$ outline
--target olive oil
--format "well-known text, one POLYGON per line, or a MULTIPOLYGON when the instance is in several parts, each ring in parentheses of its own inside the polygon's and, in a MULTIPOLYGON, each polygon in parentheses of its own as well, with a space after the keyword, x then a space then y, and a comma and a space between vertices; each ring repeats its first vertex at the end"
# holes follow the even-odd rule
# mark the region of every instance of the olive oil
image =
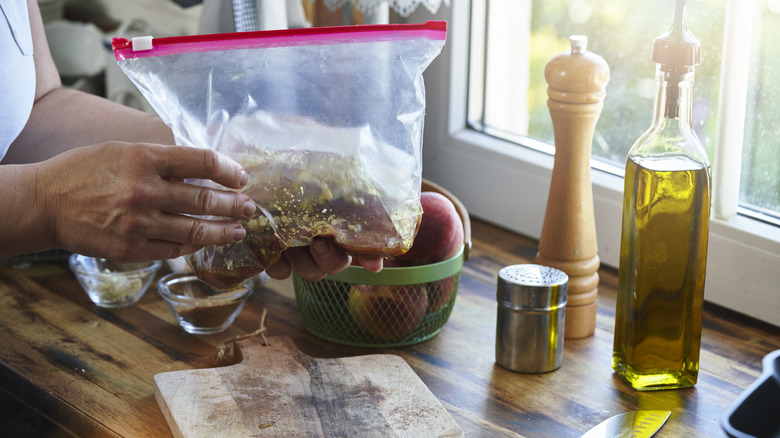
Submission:
POLYGON ((687 29, 684 18, 685 0, 676 0, 674 21, 670 30, 656 39, 653 45, 652 58, 656 63, 656 92, 651 126, 634 144, 628 154, 626 166, 618 286, 612 368, 636 390, 670 389, 695 386, 698 376, 705 275, 711 199, 711 177, 709 160, 692 127, 691 117, 694 68, 701 60, 700 44, 687 29))
POLYGON ((710 209, 710 169, 684 156, 674 158, 650 159, 638 163, 631 159, 627 160, 624 199, 616 321, 615 345, 613 356, 613 369, 636 389, 667 389, 693 386, 698 378, 702 310, 710 209))

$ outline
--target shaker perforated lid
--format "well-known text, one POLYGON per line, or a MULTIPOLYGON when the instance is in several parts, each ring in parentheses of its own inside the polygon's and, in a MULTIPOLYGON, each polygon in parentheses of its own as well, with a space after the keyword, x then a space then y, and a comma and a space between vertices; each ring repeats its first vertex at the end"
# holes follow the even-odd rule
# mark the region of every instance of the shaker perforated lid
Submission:
POLYGON ((498 273, 497 301, 504 307, 520 310, 534 310, 541 311, 557 309, 566 305, 567 295, 568 275, 564 272, 551 267, 533 264, 521 264, 503 267, 498 273))
POLYGON ((692 67, 701 63, 701 44, 687 28, 685 17, 685 12, 686 0, 676 0, 676 4, 673 24, 669 31, 656 38, 653 45, 652 54, 652 60, 656 63, 671 67, 692 67))

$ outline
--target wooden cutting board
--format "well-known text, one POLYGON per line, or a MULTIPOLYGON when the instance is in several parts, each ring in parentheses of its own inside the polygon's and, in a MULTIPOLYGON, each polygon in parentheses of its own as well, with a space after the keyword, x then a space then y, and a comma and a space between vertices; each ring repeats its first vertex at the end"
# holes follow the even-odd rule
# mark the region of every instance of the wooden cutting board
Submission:
POLYGON ((346 437, 352 436, 369 437, 401 436, 406 437, 463 437, 464 433, 437 399, 406 362, 398 356, 386 354, 330 359, 316 359, 301 353, 288 337, 268 337, 269 346, 263 346, 260 337, 237 342, 243 359, 240 363, 224 367, 168 372, 155 375, 155 397, 175 437, 263 437, 267 436, 346 437))

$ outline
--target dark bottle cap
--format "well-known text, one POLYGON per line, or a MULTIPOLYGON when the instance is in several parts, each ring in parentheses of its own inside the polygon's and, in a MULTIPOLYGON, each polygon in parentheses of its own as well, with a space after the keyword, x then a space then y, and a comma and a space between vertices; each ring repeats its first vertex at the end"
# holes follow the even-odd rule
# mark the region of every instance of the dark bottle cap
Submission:
POLYGON ((692 67, 701 63, 701 44, 687 28, 685 17, 685 12, 686 0, 676 0, 676 5, 673 24, 669 31, 656 38, 653 45, 652 54, 652 60, 657 63, 670 67, 692 67))

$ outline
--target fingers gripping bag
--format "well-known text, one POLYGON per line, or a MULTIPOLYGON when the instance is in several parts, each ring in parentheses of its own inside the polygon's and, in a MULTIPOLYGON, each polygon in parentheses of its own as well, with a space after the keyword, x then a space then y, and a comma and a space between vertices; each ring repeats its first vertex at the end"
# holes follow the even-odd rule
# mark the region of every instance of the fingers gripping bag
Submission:
MULTIPOLYGON (((205 247, 187 258, 199 279, 220 289, 230 289, 274 264, 286 248, 309 245, 316 236, 327 237, 351 255, 396 256, 409 250, 421 219, 422 141, 425 101, 422 73, 443 48, 447 23, 431 21, 420 24, 360 25, 160 38, 114 38, 112 45, 118 64, 172 131, 178 144, 215 150, 241 163, 250 177, 243 190, 257 205, 255 217, 242 221, 247 237, 234 244, 205 247)), ((209 181, 187 181, 196 184, 217 186, 209 181)))

